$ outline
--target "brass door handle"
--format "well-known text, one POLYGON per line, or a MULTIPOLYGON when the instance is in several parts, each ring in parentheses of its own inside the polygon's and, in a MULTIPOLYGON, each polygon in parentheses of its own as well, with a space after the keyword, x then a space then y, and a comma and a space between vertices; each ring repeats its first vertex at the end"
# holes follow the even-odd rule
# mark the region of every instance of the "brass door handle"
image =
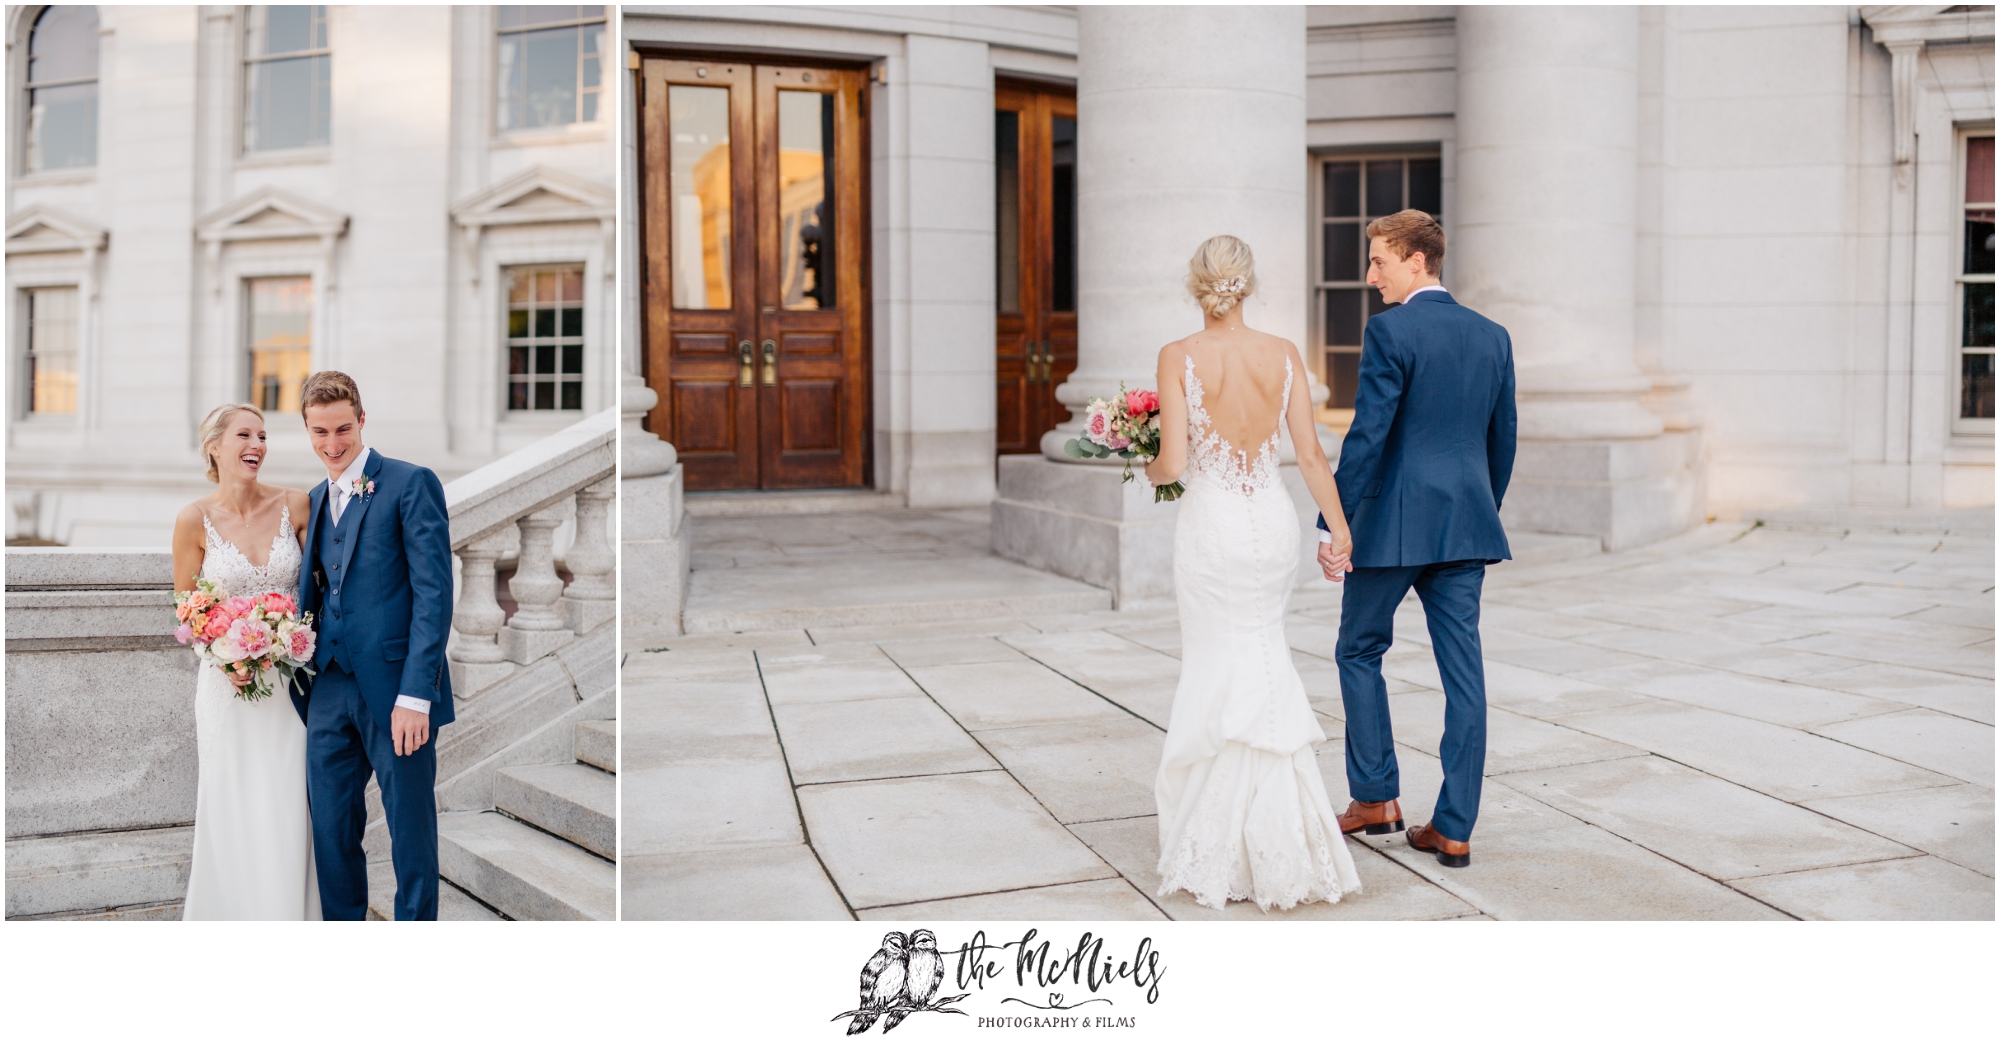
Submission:
POLYGON ((1044 384, 1051 382, 1054 359, 1049 340, 1043 340, 1041 346, 1041 360, 1043 369, 1041 379, 1044 384))
POLYGON ((738 387, 750 387, 754 385, 754 347, 751 340, 743 340, 738 345, 740 363, 738 382, 738 387))
POLYGON ((763 376, 763 386, 777 386, 777 346, 774 340, 765 340, 762 344, 764 365, 763 376))
POLYGON ((1026 343, 1027 353, 1026 357, 1025 374, 1026 382, 1032 385, 1037 382, 1037 367, 1040 361, 1036 342, 1029 339, 1026 343))

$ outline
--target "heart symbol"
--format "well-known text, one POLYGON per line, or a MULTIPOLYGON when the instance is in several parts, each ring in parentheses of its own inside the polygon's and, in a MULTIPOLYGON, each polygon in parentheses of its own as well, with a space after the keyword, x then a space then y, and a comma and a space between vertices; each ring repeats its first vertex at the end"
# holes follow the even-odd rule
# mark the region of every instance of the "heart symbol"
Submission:
POLYGON ((1050 1004, 1050 1009, 1058 1009, 1063 1007, 1063 994, 1051 992, 1049 996, 1050 1004))

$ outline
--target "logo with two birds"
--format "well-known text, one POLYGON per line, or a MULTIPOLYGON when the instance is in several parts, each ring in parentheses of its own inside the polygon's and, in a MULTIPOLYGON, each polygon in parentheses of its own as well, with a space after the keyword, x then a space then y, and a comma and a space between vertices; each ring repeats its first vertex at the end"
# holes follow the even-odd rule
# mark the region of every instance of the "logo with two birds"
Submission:
POLYGON ((860 973, 860 1007, 834 1016, 834 1021, 852 1017, 846 1033, 850 1035, 865 1033, 880 1019, 885 1034, 914 1013, 927 1012, 962 1015, 968 1014, 955 1005, 967 997, 967 993, 935 998, 944 978, 943 960, 933 931, 919 928, 908 935, 894 930, 884 937, 881 948, 867 961, 860 973))

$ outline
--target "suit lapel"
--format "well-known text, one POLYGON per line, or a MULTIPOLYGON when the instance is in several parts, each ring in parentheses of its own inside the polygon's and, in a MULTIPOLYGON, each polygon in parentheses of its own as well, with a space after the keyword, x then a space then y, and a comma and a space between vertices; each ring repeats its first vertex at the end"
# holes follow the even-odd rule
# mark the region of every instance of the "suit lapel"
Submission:
MULTIPOLYGON (((376 492, 372 489, 344 508, 341 519, 335 526, 335 530, 349 536, 343 540, 340 556, 340 569, 342 576, 351 575, 351 560, 359 538, 359 531, 368 509, 376 498, 376 492), (351 516, 353 524, 348 525, 351 516)), ((371 451, 367 464, 364 468, 364 477, 372 484, 383 463, 382 453, 371 451)))
POLYGON ((320 518, 329 489, 329 481, 323 480, 309 491, 308 525, 304 546, 304 567, 301 575, 300 604, 317 603, 318 596, 307 597, 308 590, 317 591, 317 585, 312 576, 318 567, 318 555, 317 538, 320 526, 320 518))

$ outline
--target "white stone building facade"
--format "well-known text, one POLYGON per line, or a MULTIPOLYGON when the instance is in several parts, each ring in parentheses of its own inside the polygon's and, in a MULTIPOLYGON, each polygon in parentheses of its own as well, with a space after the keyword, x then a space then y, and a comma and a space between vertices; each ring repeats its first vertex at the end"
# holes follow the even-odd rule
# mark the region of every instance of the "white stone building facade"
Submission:
POLYGON ((432 467, 448 481, 613 404, 617 390, 614 136, 619 117, 610 51, 617 11, 607 7, 388 6, 266 7, 188 5, 7 8, 7 537, 83 546, 166 546, 176 508, 204 492, 195 428, 214 404, 247 399, 268 407, 273 444, 268 480, 304 487, 321 476, 296 415, 296 382, 312 370, 338 368, 358 379, 368 411, 367 442, 388 454, 432 467))
MULTIPOLYGON (((865 485, 918 506, 994 505, 996 549, 1112 588, 1161 563, 1160 514, 1061 455, 1059 430, 1023 454, 999 454, 1009 435, 1004 306, 1012 154, 994 133, 1011 91, 1043 89, 1074 100, 1075 355, 1040 376, 1063 405, 1152 379, 1152 352, 1196 323, 1178 290, 1184 258, 1207 235, 1235 232, 1258 250, 1263 288, 1249 321, 1301 343, 1336 433, 1367 300, 1337 241, 1383 207, 1440 210, 1450 241, 1445 286, 1512 331, 1520 377, 1522 453, 1505 515, 1515 530, 1594 536, 1613 549, 1667 536, 1709 517, 1990 528, 1993 507, 1992 260, 1993 7, 1830 7, 760 7, 626 6, 622 25, 630 60, 680 60, 691 77, 702 64, 850 68, 865 75, 868 439, 865 485), (1076 547, 1111 570, 1035 555, 1033 546, 1076 547)), ((671 393, 658 342, 690 326, 633 278, 624 284, 627 382, 671 393)), ((628 265, 642 260, 649 158, 636 142, 624 149, 628 265)), ((699 451, 676 445, 689 494, 705 490, 699 451)), ((649 409, 656 435, 666 408, 639 390, 627 417, 649 409)))

